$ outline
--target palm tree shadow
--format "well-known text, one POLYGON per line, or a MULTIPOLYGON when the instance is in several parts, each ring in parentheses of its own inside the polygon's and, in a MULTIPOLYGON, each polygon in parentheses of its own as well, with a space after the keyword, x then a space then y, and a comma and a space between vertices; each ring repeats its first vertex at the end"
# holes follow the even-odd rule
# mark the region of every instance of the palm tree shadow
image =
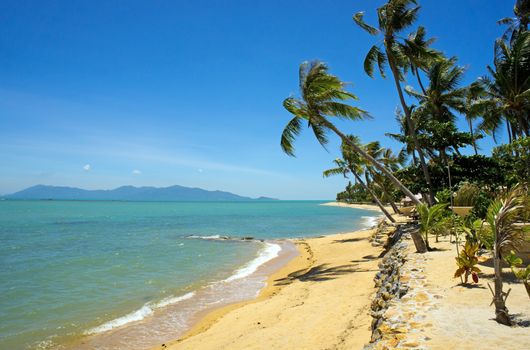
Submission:
MULTIPOLYGON (((517 279, 513 272, 509 271, 502 271, 501 275, 503 282, 514 283, 512 284, 522 283, 521 281, 517 279)), ((492 273, 485 273, 481 275, 484 279, 494 280, 496 274, 492 273)))
POLYGON ((486 287, 482 285, 478 284, 464 283, 459 283, 456 285, 454 286, 463 287, 469 289, 486 289, 486 287))
POLYGON ((517 326, 522 327, 530 327, 530 320, 527 315, 526 315, 520 313, 511 315, 512 317, 512 319, 517 326))
POLYGON ((367 256, 363 256, 362 259, 354 260, 350 261, 353 263, 360 263, 369 261, 378 259, 381 257, 378 255, 365 255, 367 256))
POLYGON ((429 251, 432 252, 442 252, 451 250, 452 249, 437 247, 431 247, 429 251))
POLYGON ((328 264, 322 264, 315 266, 308 270, 306 269, 299 270, 289 274, 287 277, 280 279, 275 280, 275 285, 287 285, 296 281, 306 282, 310 281, 315 282, 319 282, 331 280, 343 275, 355 272, 361 272, 378 271, 376 270, 359 269, 354 265, 342 265, 338 266, 328 267, 328 264))
POLYGON ((367 238, 363 237, 355 237, 357 238, 342 239, 334 240, 333 243, 350 243, 367 240, 367 238))

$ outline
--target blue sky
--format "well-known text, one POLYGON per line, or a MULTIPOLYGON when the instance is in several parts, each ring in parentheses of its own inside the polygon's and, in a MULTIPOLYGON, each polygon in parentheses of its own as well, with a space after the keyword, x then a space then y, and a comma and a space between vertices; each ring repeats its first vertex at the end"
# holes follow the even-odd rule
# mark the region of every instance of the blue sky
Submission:
MULTIPOLYGON (((382 1, 209 0, 139 1, 46 1, 2 0, 0 4, 0 194, 13 192, 35 184, 65 185, 93 189, 132 185, 168 186, 175 184, 225 190, 248 196, 268 196, 285 199, 331 199, 346 183, 340 178, 323 179, 321 174, 339 154, 338 143, 334 138, 327 152, 319 146, 308 131, 296 142, 297 158, 290 158, 280 151, 279 136, 290 115, 280 106, 284 98, 297 93, 298 66, 303 60, 320 59, 328 63, 332 73, 353 84, 351 90, 361 98, 357 104, 375 116, 373 120, 339 125, 346 132, 359 135, 363 141, 380 140, 386 146, 399 148, 383 134, 397 129, 393 114, 399 102, 391 81, 366 77, 362 67, 363 58, 375 39, 356 27, 350 18, 354 12, 365 10, 368 22, 375 22, 375 9, 382 1)), ((459 63, 467 67, 466 84, 484 74, 493 57, 493 42, 503 31, 496 23, 499 18, 512 15, 513 2, 508 0, 462 0, 424 1, 418 23, 426 27, 429 35, 439 38, 434 47, 459 58, 459 63)), ((484 153, 490 153, 492 142, 488 138, 480 143, 484 153)))

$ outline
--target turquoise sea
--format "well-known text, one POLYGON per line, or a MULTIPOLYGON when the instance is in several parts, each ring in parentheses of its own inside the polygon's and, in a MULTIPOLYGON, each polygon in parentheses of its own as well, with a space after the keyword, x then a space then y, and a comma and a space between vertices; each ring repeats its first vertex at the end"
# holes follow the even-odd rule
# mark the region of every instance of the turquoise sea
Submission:
POLYGON ((53 349, 78 347, 80 339, 91 338, 99 349, 122 348, 118 341, 110 336, 134 326, 139 327, 145 322, 153 327, 141 340, 142 331, 136 330, 127 343, 135 348, 149 348, 154 340, 169 340, 181 333, 190 323, 198 304, 207 305, 253 297, 263 284, 263 279, 253 278, 258 266, 279 255, 282 244, 280 239, 321 235, 354 230, 370 225, 377 212, 320 205, 320 201, 220 202, 138 202, 54 201, 0 201, 0 349, 53 349), (237 237, 253 237, 253 240, 242 240, 237 237))

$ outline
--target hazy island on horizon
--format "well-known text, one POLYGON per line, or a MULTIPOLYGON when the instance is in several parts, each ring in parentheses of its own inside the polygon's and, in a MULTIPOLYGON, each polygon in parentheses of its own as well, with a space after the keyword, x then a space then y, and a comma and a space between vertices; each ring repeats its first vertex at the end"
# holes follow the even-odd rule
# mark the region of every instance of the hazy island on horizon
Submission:
POLYGON ((229 192, 217 190, 212 191, 199 188, 186 187, 177 185, 166 187, 158 187, 146 186, 142 187, 128 186, 122 186, 114 189, 106 190, 87 190, 74 187, 43 185, 35 185, 20 191, 0 197, 4 199, 23 200, 109 200, 136 201, 274 201, 279 199, 274 198, 264 197, 253 198, 239 195, 229 192))

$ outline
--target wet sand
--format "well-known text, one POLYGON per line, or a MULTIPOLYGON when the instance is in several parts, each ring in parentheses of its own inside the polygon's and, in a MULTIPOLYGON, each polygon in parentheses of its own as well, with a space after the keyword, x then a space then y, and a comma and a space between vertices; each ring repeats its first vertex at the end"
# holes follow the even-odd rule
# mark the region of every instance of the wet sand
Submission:
POLYGON ((370 322, 369 307, 374 289, 373 278, 376 272, 381 248, 373 247, 368 241, 374 230, 362 230, 354 232, 300 240, 296 242, 300 255, 292 260, 284 267, 270 276, 266 287, 255 300, 228 306, 211 312, 180 339, 154 348, 157 349, 321 349, 325 348, 346 349, 360 349, 370 338, 370 322))

